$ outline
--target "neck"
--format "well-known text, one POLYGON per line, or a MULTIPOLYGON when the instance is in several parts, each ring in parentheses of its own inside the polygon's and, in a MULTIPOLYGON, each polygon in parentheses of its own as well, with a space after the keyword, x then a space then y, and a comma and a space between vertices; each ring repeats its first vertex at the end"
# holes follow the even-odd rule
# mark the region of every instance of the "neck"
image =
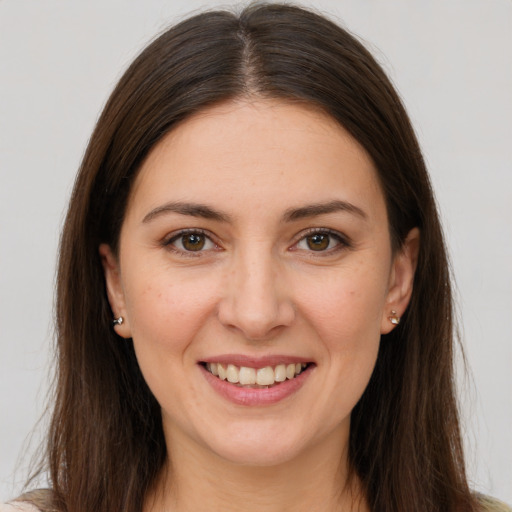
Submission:
POLYGON ((187 439, 175 439, 169 444, 171 457, 162 473, 153 493, 148 498, 143 512, 194 512, 198 510, 208 510, 212 512, 233 512, 243 510, 247 512, 281 512, 291 510, 295 512, 310 512, 317 509, 326 512, 364 512, 368 510, 362 495, 357 477, 348 478, 347 444, 346 439, 333 439, 313 447, 289 461, 269 466, 252 466, 235 464, 222 458, 187 439))

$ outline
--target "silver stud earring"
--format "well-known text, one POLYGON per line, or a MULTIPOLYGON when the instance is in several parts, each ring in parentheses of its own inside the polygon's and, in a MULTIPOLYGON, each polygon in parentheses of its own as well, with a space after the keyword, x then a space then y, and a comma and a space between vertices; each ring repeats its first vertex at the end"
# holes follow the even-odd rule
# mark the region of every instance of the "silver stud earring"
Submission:
POLYGON ((390 321, 393 325, 399 325, 400 323, 401 318, 398 316, 395 310, 392 310, 391 312, 391 316, 388 317, 390 321))
POLYGON ((119 317, 114 319, 113 322, 113 326, 119 325, 123 324, 124 320, 125 319, 121 316, 119 317))

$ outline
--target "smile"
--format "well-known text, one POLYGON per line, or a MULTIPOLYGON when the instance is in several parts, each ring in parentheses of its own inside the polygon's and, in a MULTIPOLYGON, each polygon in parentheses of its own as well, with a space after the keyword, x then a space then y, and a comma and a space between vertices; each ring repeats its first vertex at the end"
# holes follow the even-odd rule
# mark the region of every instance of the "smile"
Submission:
POLYGON ((299 363, 279 364, 275 366, 267 366, 260 368, 256 368, 243 366, 239 366, 232 364, 210 363, 205 363, 204 366, 208 372, 217 377, 221 380, 225 380, 232 384, 242 387, 257 389, 260 388, 267 388, 294 378, 302 373, 309 365, 305 363, 299 363))

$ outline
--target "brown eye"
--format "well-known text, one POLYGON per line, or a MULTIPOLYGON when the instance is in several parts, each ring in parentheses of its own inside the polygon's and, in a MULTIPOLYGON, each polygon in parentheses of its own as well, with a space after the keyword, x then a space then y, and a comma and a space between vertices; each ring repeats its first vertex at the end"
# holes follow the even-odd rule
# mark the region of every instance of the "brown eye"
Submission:
POLYGON ((199 251, 203 249, 205 245, 206 238, 203 234, 197 233, 189 233, 181 236, 181 243, 184 249, 188 251, 199 251))
POLYGON ((193 230, 183 230, 164 243, 165 246, 177 253, 186 254, 197 253, 199 254, 206 251, 214 250, 219 247, 211 240, 209 236, 201 231, 193 230))
POLYGON ((302 237, 294 247, 299 250, 313 252, 330 254, 349 245, 344 236, 336 232, 332 232, 329 230, 317 230, 302 237))
POLYGON ((325 233, 316 233, 306 237, 306 241, 308 248, 314 251, 322 251, 328 248, 330 244, 331 236, 325 233))

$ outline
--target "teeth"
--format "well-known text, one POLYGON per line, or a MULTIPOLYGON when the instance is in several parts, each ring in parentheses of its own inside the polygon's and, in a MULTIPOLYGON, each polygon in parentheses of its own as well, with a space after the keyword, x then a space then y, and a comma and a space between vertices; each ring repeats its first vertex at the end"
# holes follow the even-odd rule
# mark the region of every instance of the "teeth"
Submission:
MULTIPOLYGON (((225 368, 220 364, 217 365, 218 377, 222 380, 226 380, 226 376, 227 377, 225 368)), ((214 365, 214 363, 211 364, 214 365)))
POLYGON ((256 375, 256 383, 259 385, 270 385, 274 384, 275 380, 274 375, 274 370, 269 366, 257 370, 256 375))
POLYGON ((207 363, 207 368, 213 375, 218 376, 218 365, 215 363, 207 363))
POLYGON ((239 372, 238 368, 231 364, 228 364, 226 372, 227 380, 231 383, 238 383, 239 381, 239 372))
POLYGON ((257 380, 256 371, 254 368, 245 367, 241 367, 239 373, 239 381, 241 385, 252 385, 256 384, 257 380))
POLYGON ((274 371, 275 377, 275 381, 278 382, 282 382, 286 380, 286 365, 282 364, 278 365, 277 365, 274 371))
POLYGON ((208 371, 222 380, 226 380, 233 384, 238 384, 242 386, 255 386, 253 385, 268 387, 280 382, 284 382, 287 379, 291 380, 308 366, 304 363, 279 364, 274 368, 270 366, 258 369, 247 367, 241 367, 231 364, 224 365, 220 363, 207 363, 206 367, 208 371))

